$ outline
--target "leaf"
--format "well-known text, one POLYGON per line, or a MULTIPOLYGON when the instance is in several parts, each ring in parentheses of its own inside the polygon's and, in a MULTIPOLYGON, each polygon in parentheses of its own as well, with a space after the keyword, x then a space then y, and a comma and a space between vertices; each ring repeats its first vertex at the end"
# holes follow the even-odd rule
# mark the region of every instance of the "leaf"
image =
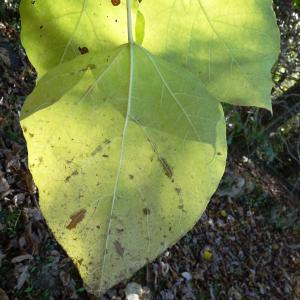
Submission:
POLYGON ((26 101, 21 111, 21 124, 27 143, 30 169, 39 191, 41 209, 56 238, 76 264, 88 290, 99 296, 113 285, 130 276, 141 267, 154 259, 193 227, 203 212, 210 198, 215 191, 224 172, 227 148, 224 115, 219 100, 235 103, 270 107, 269 93, 271 88, 270 69, 278 49, 278 36, 270 1, 247 1, 241 5, 234 1, 146 1, 112 1, 63 1, 57 6, 46 0, 21 0, 22 26, 22 41, 31 60, 36 67, 40 75, 36 88, 26 101), (256 28, 265 32, 254 36, 259 39, 266 34, 268 45, 261 48, 258 42, 246 40, 257 30, 246 28, 256 28), (127 10, 129 14, 128 27, 126 19, 127 10), (245 8, 251 9, 248 13, 244 13, 245 8))
MULTIPOLYGON (((271 110, 270 93, 270 88, 272 84, 270 71, 279 53, 279 33, 274 14, 271 0, 246 0, 242 2, 238 0, 212 0, 176 1, 172 0, 156 1, 144 0, 132 10, 134 24, 137 16, 136 33, 137 42, 141 44, 153 54, 168 61, 182 66, 190 70, 205 84, 207 88, 218 100, 233 104, 263 107, 271 110)), ((127 42, 126 17, 125 1, 121 1, 120 5, 112 6, 111 1, 86 0, 82 1, 61 1, 59 5, 55 5, 49 0, 38 1, 24 0, 21 3, 22 41, 33 64, 37 69, 40 77, 53 67, 80 55, 79 47, 85 47, 91 52, 110 50, 127 42)))
POLYGON ((225 123, 221 106, 206 90, 196 77, 177 66, 164 62, 138 46, 133 47, 133 76, 129 77, 130 50, 126 44, 113 53, 98 55, 88 54, 53 69, 39 81, 35 90, 28 98, 22 111, 22 125, 28 144, 30 168, 40 193, 40 207, 50 227, 58 240, 73 259, 90 291, 99 294, 122 279, 127 278, 146 263, 152 260, 192 228, 204 210, 224 171, 226 156, 225 123))

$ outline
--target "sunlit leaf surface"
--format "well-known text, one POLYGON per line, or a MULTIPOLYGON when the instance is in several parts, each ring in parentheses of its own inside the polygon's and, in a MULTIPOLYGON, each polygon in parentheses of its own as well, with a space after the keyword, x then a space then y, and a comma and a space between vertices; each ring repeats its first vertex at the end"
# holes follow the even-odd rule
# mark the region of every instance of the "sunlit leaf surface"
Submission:
MULTIPOLYGON (((149 50, 152 54, 187 68, 206 84, 207 88, 221 101, 235 104, 271 108, 270 96, 271 76, 270 72, 279 52, 279 34, 273 10, 271 0, 165 0, 157 1, 143 0, 140 4, 133 5, 132 13, 136 31, 136 41, 149 50)), ((53 1, 47 0, 39 1, 22 0, 21 6, 22 26, 22 41, 33 64, 37 69, 40 76, 54 66, 71 59, 81 54, 80 49, 85 47, 91 52, 109 50, 127 42, 126 5, 124 0, 117 6, 113 6, 110 0, 76 0, 60 1, 59 5, 53 5, 53 1)))

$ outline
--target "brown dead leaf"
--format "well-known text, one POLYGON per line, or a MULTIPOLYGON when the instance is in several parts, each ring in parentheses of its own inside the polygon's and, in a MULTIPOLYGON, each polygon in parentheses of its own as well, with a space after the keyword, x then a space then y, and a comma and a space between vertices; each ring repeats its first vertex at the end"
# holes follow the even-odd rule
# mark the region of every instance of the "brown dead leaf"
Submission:
POLYGON ((29 254, 24 254, 26 255, 21 255, 13 258, 11 261, 11 262, 15 264, 16 263, 23 262, 21 261, 28 260, 33 260, 33 256, 29 254))
POLYGON ((4 290, 0 288, 0 300, 9 300, 9 299, 7 295, 4 290))
POLYGON ((1 173, 0 176, 0 193, 3 193, 8 191, 10 187, 7 181, 4 177, 1 176, 1 173))
POLYGON ((23 267, 17 279, 17 283, 16 288, 18 290, 22 288, 27 279, 29 275, 28 270, 29 266, 23 266, 23 267))

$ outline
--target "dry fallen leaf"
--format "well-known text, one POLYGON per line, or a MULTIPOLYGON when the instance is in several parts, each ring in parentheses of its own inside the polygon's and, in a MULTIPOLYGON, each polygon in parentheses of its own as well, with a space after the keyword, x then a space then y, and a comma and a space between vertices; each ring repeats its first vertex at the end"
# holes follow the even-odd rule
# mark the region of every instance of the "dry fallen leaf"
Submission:
POLYGON ((13 263, 17 263, 21 262, 25 260, 32 260, 33 258, 33 256, 29 254, 24 254, 26 255, 21 255, 13 258, 11 261, 13 263))
POLYGON ((28 270, 29 266, 22 266, 19 271, 20 272, 17 278, 17 282, 16 289, 18 290, 22 288, 27 279, 29 275, 28 270))
POLYGON ((4 290, 0 288, 0 300, 9 300, 9 299, 7 295, 4 290))

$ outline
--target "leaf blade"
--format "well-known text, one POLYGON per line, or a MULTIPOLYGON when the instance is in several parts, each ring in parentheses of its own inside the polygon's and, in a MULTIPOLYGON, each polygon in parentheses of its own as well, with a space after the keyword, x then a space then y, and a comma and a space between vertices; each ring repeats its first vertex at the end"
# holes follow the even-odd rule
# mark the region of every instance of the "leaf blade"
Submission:
MULTIPOLYGON (((132 110, 121 109, 116 95, 122 95, 123 107, 127 105, 129 80, 124 74, 129 74, 129 46, 125 45, 111 61, 106 75, 101 77, 103 68, 86 71, 79 81, 63 95, 56 95, 59 99, 52 104, 28 114, 21 120, 28 146, 30 168, 40 191, 40 207, 56 237, 76 264, 88 289, 98 295, 122 279, 127 278, 147 262, 152 260, 193 226, 205 208, 224 171, 226 156, 225 124, 221 106, 205 89, 192 74, 183 74, 184 70, 153 57, 161 77, 144 49, 134 46, 134 76, 132 80, 132 110), (161 94, 162 78, 177 97, 192 120, 201 119, 193 126, 206 127, 196 136, 191 125, 170 93, 161 94), (209 109, 214 113, 209 124, 204 116, 209 109), (153 85, 144 87, 150 73, 153 85), (124 127, 126 117, 128 121, 126 133, 124 127), (119 160, 123 151, 122 168, 119 160), (38 160, 43 153, 43 161, 38 160), (126 139, 121 138, 125 131, 126 139), (163 121, 157 122, 164 115, 163 121), (179 113, 183 118, 177 119, 179 113)), ((99 59, 90 54, 84 60, 72 61, 72 72, 67 72, 65 65, 60 67, 66 79, 73 72, 75 64, 79 70, 88 64, 93 64, 99 59)), ((40 79, 37 89, 45 90, 48 79, 40 79)), ((34 93, 28 98, 40 97, 39 92, 34 93)))

